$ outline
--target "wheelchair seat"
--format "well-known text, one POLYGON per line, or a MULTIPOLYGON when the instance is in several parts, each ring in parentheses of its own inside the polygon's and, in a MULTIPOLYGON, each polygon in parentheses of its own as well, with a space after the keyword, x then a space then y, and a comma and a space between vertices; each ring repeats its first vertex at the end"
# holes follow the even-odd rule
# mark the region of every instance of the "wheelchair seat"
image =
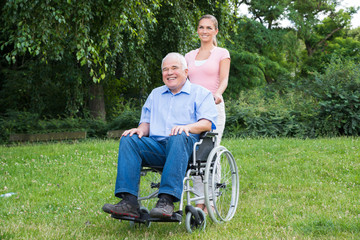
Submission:
MULTIPOLYGON (((199 135, 199 140, 194 146, 194 151, 189 160, 187 170, 192 169, 199 168, 201 164, 202 163, 206 163, 207 159, 208 156, 213 149, 215 145, 215 138, 217 135, 217 133, 211 132, 204 132, 199 135)), ((161 173, 163 169, 163 166, 143 166, 141 170, 145 172, 152 171, 159 172, 161 173)))

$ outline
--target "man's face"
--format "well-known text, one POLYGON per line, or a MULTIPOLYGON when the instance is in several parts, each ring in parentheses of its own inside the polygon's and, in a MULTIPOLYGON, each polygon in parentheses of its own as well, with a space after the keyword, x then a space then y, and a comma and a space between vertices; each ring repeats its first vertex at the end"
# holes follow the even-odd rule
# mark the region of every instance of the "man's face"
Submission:
POLYGON ((174 94, 179 93, 186 81, 188 69, 183 70, 180 62, 176 57, 172 57, 170 56, 165 59, 163 63, 162 70, 163 81, 164 83, 171 91, 174 94))

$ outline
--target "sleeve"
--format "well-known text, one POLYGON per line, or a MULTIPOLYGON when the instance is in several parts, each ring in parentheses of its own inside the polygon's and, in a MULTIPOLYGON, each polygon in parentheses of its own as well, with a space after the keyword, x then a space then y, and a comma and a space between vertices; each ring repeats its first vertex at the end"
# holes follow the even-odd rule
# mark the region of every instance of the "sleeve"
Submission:
POLYGON ((150 123, 151 109, 153 96, 153 92, 151 92, 142 108, 141 116, 139 124, 144 123, 142 122, 149 123, 150 123))
POLYGON ((220 61, 224 59, 225 59, 229 58, 230 60, 230 54, 228 50, 223 48, 221 54, 220 61))
POLYGON ((218 114, 217 110, 212 93, 209 91, 204 89, 201 100, 199 102, 198 100, 197 115, 197 122, 201 119, 206 119, 212 122, 212 130, 216 129, 216 125, 218 114))

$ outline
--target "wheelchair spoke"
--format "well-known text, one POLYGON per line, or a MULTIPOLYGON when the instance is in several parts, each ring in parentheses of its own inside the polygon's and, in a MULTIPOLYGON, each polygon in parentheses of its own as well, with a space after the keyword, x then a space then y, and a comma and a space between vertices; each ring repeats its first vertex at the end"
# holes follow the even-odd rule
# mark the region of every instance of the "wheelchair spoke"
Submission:
POLYGON ((230 152, 224 147, 220 146, 212 152, 209 156, 211 163, 207 164, 207 166, 211 166, 211 168, 207 168, 205 172, 206 178, 208 179, 208 183, 205 189, 209 195, 206 196, 207 208, 211 205, 213 210, 209 211, 209 215, 213 221, 218 222, 224 221, 228 221, 234 216, 236 209, 238 201, 238 174, 236 164, 234 159, 230 152))
POLYGON ((158 189, 160 185, 161 175, 161 173, 155 170, 149 170, 144 173, 142 173, 143 176, 140 181, 139 188, 139 197, 140 205, 148 209, 152 209, 156 204, 157 200, 157 195, 158 189))

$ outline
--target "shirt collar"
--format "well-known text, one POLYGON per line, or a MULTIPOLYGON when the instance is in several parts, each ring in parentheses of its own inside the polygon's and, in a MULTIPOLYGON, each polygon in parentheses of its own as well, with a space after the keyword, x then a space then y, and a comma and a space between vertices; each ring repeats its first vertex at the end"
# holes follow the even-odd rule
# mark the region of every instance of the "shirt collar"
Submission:
MULTIPOLYGON (((180 94, 182 92, 189 94, 190 94, 191 88, 191 84, 189 80, 187 79, 180 92, 176 94, 180 94)), ((164 86, 163 94, 166 93, 172 93, 170 89, 165 85, 164 86)))

